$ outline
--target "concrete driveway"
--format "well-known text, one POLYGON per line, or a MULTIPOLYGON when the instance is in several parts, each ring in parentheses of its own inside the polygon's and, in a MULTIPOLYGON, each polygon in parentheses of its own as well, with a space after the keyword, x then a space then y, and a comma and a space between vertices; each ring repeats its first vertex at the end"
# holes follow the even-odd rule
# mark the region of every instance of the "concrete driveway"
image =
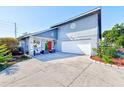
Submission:
MULTIPOLYGON (((92 87, 99 86, 124 86, 124 69, 119 69, 116 67, 114 67, 106 66, 102 64, 94 63, 90 61, 89 60, 87 56, 77 55, 72 55, 74 56, 68 54, 58 53, 51 55, 47 55, 51 58, 51 60, 41 61, 43 59, 36 59, 34 58, 27 61, 18 63, 5 70, 0 73, 0 86, 17 87, 40 87, 74 87, 89 86, 87 87, 94 86, 92 87), (54 59, 52 57, 56 56, 54 55, 58 56, 58 58, 54 59), (63 55, 64 56, 63 58, 59 57, 62 56, 63 55)), ((47 57, 46 55, 43 56, 45 56, 47 57)))
POLYGON ((45 54, 37 55, 33 58, 35 58, 43 62, 46 62, 54 60, 63 59, 72 57, 81 56, 77 54, 68 53, 56 52, 57 53, 53 53, 45 54))

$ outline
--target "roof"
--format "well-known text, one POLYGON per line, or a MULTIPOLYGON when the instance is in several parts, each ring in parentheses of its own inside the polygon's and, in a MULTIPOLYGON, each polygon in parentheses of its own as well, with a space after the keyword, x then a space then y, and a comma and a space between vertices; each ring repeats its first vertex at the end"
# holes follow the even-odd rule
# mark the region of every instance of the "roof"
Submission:
POLYGON ((58 28, 56 27, 52 28, 51 28, 44 30, 32 33, 31 35, 35 35, 45 32, 50 31, 58 28))
POLYGON ((52 28, 50 28, 45 30, 39 31, 32 33, 28 33, 30 34, 23 35, 19 37, 18 38, 18 39, 22 39, 27 37, 32 36, 45 32, 50 31, 58 28, 56 27, 52 28))
POLYGON ((62 22, 56 24, 50 27, 53 28, 67 23, 78 19, 84 17, 91 15, 96 14, 101 12, 101 8, 99 7, 96 8, 91 10, 87 12, 85 12, 77 16, 75 16, 62 22))
POLYGON ((77 16, 75 16, 71 18, 60 23, 58 23, 52 26, 48 29, 40 31, 34 32, 35 33, 31 33, 18 37, 18 39, 20 39, 25 38, 30 36, 39 34, 45 32, 58 28, 58 26, 60 26, 67 23, 78 19, 84 17, 95 14, 100 13, 101 13, 101 8, 99 7, 96 8, 91 10, 87 12, 85 12, 77 16))

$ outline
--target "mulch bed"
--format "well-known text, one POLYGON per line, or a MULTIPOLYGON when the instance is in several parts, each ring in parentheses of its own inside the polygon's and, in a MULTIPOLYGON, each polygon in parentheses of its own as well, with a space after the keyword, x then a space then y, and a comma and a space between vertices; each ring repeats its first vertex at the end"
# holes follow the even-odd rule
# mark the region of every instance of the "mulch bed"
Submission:
MULTIPOLYGON (((112 58, 112 64, 122 67, 124 67, 124 58, 112 58)), ((90 58, 96 61, 97 63, 97 61, 102 63, 106 63, 102 60, 103 59, 97 56, 91 56, 90 58)))

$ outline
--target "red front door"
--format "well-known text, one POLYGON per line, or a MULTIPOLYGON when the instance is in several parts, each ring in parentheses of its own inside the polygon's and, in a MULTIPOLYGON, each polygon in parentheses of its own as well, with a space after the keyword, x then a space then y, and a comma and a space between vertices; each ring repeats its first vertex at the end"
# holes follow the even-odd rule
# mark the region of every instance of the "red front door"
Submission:
POLYGON ((52 50, 52 41, 48 41, 48 51, 52 50))

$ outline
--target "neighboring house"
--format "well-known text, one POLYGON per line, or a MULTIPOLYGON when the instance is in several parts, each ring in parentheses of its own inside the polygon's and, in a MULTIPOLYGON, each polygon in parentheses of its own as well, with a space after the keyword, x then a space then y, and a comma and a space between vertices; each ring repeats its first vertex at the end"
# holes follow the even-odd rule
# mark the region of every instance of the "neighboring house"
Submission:
POLYGON ((49 45, 51 46, 50 48, 56 50, 54 51, 65 52, 79 54, 94 55, 94 53, 92 50, 92 48, 97 48, 98 45, 97 44, 98 40, 101 39, 101 9, 99 8, 97 8, 90 11, 83 13, 78 16, 76 16, 65 21, 52 26, 48 29, 44 31, 40 31, 35 33, 29 34, 19 37, 21 47, 22 47, 25 53, 30 53, 28 54, 33 55, 35 51, 35 53, 39 53, 43 50, 47 50, 49 47, 49 45), (48 43, 48 47, 47 45, 48 43))

